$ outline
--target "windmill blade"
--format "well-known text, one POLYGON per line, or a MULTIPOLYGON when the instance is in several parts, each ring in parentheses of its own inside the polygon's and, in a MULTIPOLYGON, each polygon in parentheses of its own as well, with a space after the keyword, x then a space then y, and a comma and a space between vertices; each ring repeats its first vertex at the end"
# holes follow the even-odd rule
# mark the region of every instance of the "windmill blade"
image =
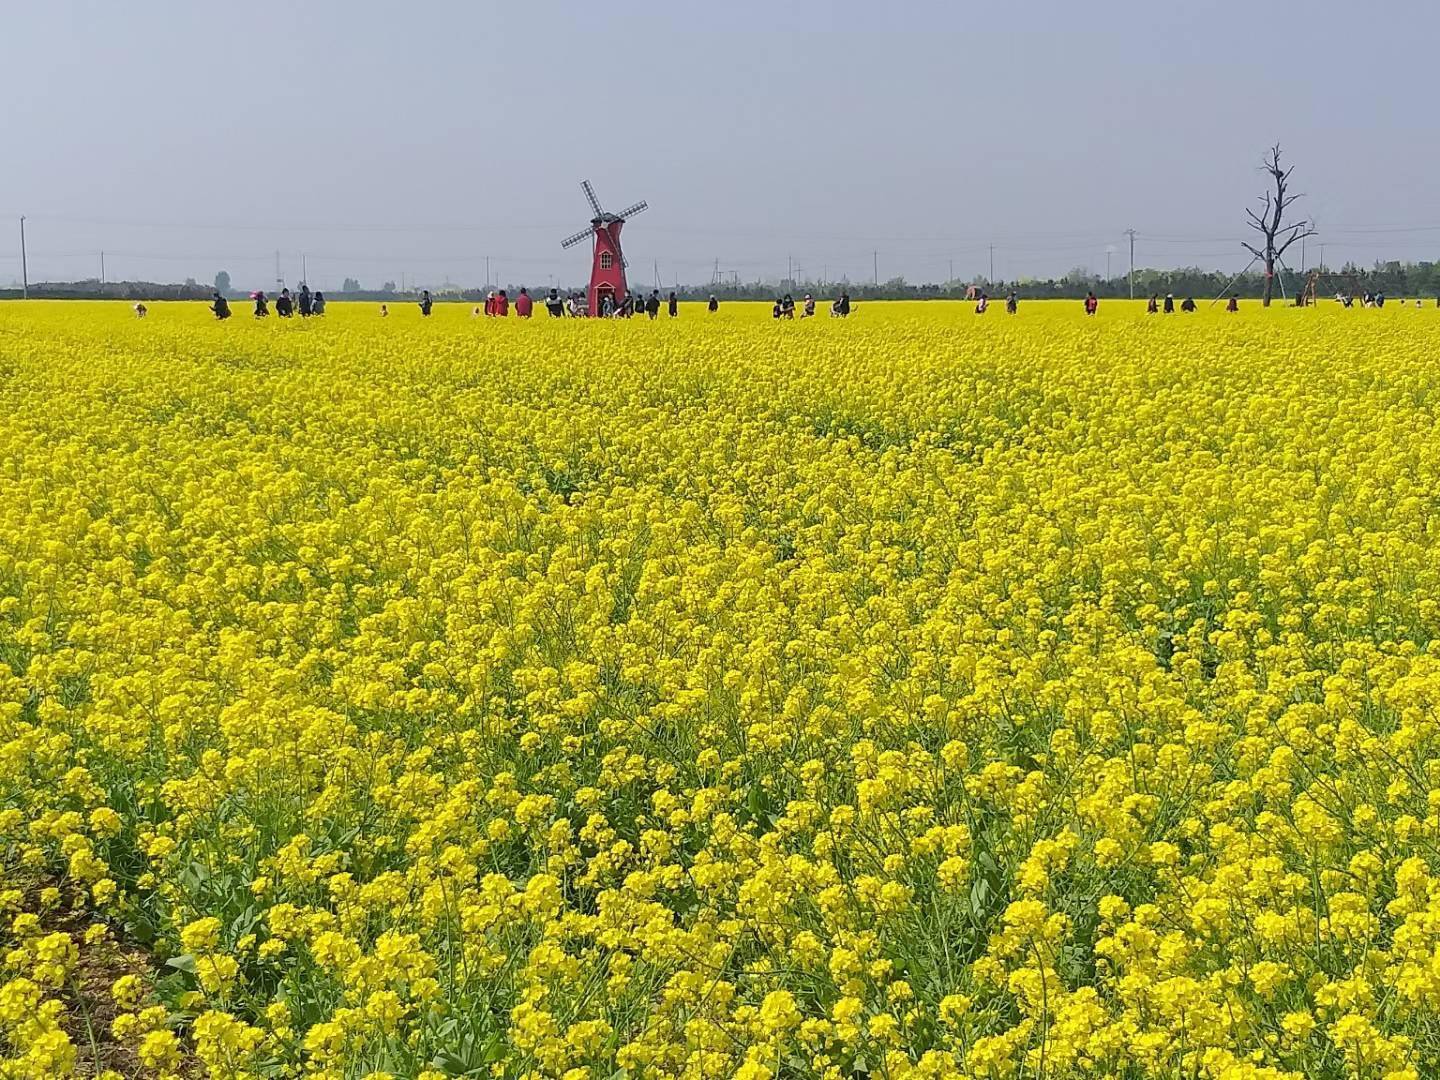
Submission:
POLYGON ((568 248, 577 244, 593 235, 596 231, 593 225, 584 230, 562 241, 562 248, 568 248))
POLYGON ((587 198, 592 208, 595 217, 601 217, 604 213, 591 184, 588 180, 582 180, 582 187, 587 198))
POLYGON ((632 217, 648 208, 648 203, 644 201, 640 201, 627 209, 615 215, 622 219, 627 219, 632 217))

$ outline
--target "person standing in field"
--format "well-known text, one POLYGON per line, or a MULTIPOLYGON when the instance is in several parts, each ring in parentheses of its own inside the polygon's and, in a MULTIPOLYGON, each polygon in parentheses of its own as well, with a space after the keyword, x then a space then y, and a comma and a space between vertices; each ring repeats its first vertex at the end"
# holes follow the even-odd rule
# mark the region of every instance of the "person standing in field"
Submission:
POLYGON ((419 305, 422 317, 429 317, 432 311, 433 303, 429 290, 425 288, 422 292, 419 305))
POLYGON ((1239 308, 1238 303, 1238 293, 1232 293, 1227 303, 1226 312, 1238 312, 1239 308))
POLYGON ((802 319, 815 316, 815 301, 812 295, 807 293, 803 299, 802 319))
POLYGON ((1163 303, 1163 312, 1167 314, 1171 314, 1175 312, 1175 306, 1173 293, 1167 293, 1163 303))
POLYGON ((531 318, 533 310, 533 302, 525 287, 521 287, 517 296, 515 303, 515 309, 517 317, 524 318, 531 318))
POLYGON ((280 295, 275 299, 275 312, 277 317, 286 318, 292 317, 293 303, 288 288, 282 288, 280 295))
POLYGON ((134 312, 137 318, 144 318, 147 316, 148 310, 146 306, 143 302, 137 302, 134 306, 134 312))
MULTIPOLYGON (((713 314, 718 311, 719 305, 717 297, 711 293, 707 307, 708 312, 713 314)), ((1440 304, 1440 298, 1437 298, 1437 304, 1440 304)))
POLYGON ((214 290, 212 298, 212 310, 217 320, 224 320, 229 318, 231 313, 228 301, 218 290, 214 290))
POLYGON ((678 300, 675 291, 670 291, 668 298, 668 317, 673 318, 678 317, 678 300))
POLYGON ((302 282, 298 301, 299 313, 302 318, 309 317, 312 313, 313 308, 312 301, 312 295, 307 284, 302 282))
POLYGON ((653 290, 651 294, 647 299, 645 303, 646 313, 651 320, 657 319, 660 308, 660 299, 658 290, 653 290))
POLYGON ((388 317, 388 306, 385 302, 380 305, 380 309, 379 313, 382 318, 388 317))
POLYGON ((1188 297, 1181 303, 1181 311, 1184 313, 1192 313, 1196 311, 1196 305, 1193 297, 1188 297))
POLYGON ((506 290, 501 289, 497 291, 495 302, 495 315, 498 317, 508 317, 509 313, 510 303, 506 290))
POLYGON ((317 290, 313 295, 312 300, 312 314, 318 317, 324 315, 326 302, 322 292, 317 290))
POLYGON ((1098 299, 1093 290, 1089 290, 1084 301, 1084 311, 1087 316, 1094 316, 1098 309, 1098 299))
POLYGON ((984 315, 988 309, 988 295, 983 290, 979 295, 974 312, 978 315, 984 315))
POLYGON ((1159 312, 1158 294, 1152 294, 1147 303, 1147 314, 1155 314, 1159 312))
POLYGON ((258 290, 253 294, 254 306, 254 318, 267 318, 269 313, 267 299, 263 290, 258 290))
POLYGON ((1017 313, 1018 307, 1018 294, 1012 289, 1007 297, 1006 304, 1006 310, 1008 314, 1013 315, 1017 313))
POLYGON ((788 319, 793 319, 795 315, 795 304, 792 294, 786 293, 783 297, 781 303, 781 316, 788 319))
POLYGON ((564 313, 564 304, 561 299, 556 288, 552 288, 545 300, 545 305, 548 315, 553 318, 563 317, 564 313))
POLYGON ((847 291, 842 291, 837 299, 832 306, 832 314, 837 317, 848 317, 851 311, 851 302, 847 291))

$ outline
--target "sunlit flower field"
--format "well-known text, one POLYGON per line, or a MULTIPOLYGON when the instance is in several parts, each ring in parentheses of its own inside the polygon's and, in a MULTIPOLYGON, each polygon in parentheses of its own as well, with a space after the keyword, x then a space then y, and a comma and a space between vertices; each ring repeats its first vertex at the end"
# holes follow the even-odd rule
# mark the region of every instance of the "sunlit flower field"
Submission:
POLYGON ((33 303, 0 304, 0 1077, 652 1078, 1421 1078, 1440 1063, 1440 468, 1440 311, 1318 308, 1147 317, 1137 304, 1024 303, 1015 317, 956 304, 860 304, 851 318, 774 323, 765 304, 623 322, 470 319, 469 309, 333 304, 323 320, 215 322, 203 306, 33 303))

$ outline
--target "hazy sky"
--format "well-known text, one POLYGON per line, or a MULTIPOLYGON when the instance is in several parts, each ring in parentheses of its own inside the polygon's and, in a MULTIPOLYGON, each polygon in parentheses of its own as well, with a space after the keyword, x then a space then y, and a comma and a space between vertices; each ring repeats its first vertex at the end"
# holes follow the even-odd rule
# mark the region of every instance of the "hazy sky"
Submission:
POLYGON ((27 214, 31 280, 93 277, 104 249, 108 277, 207 281, 223 267, 242 288, 274 282, 276 248, 292 284, 305 252, 312 283, 335 289, 342 279, 483 283, 488 254, 494 281, 542 286, 587 276, 587 249, 558 246, 590 217, 577 183, 588 176, 609 209, 650 201, 625 234, 633 278, 708 282, 716 260, 745 279, 781 277, 790 258, 808 275, 869 279, 877 250, 880 276, 932 280, 986 272, 992 242, 997 276, 1050 275, 1077 266, 1120 272, 1129 259, 1123 229, 1136 228, 1138 264, 1242 267, 1243 208, 1264 186, 1255 166, 1271 141, 1282 141, 1326 244, 1326 261, 1440 257, 1440 6, 1433 1, 1182 4, 1036 1, 1006 5, 906 2, 596 4, 484 2, 213 4, 0 0, 0 64, 7 99, 0 109, 0 282, 19 278, 17 215, 27 214))

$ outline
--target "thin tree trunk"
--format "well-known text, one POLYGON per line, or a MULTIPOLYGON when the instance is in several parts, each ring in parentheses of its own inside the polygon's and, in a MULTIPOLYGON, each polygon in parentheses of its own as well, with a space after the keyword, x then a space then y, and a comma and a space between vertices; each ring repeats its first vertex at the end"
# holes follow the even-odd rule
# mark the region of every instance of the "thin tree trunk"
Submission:
POLYGON ((1271 304, 1273 294, 1274 272, 1274 263, 1270 261, 1266 261, 1264 289, 1262 302, 1262 306, 1268 308, 1271 304))

